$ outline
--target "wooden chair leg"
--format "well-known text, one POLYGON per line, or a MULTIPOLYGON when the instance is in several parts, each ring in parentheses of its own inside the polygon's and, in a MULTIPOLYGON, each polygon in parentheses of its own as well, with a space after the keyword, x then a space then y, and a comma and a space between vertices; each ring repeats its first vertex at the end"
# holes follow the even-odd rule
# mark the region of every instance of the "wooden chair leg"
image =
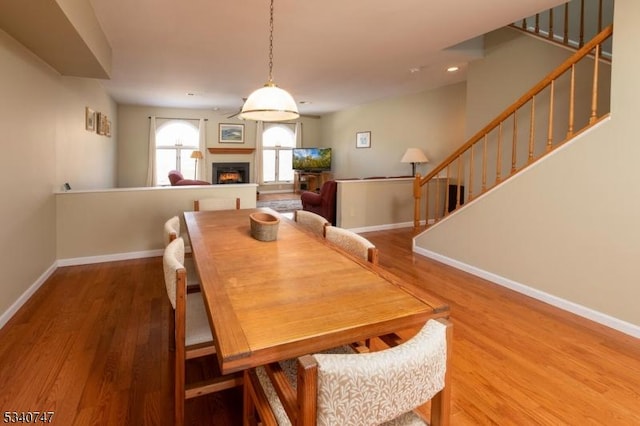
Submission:
POLYGON ((175 335, 175 312, 173 308, 169 304, 169 331, 170 329, 169 336, 169 350, 170 352, 174 352, 176 348, 175 335))
POLYGON ((176 426, 180 426, 184 425, 185 409, 185 364, 184 357, 180 360, 179 351, 176 351, 175 376, 175 393, 174 397, 175 401, 175 419, 174 423, 176 426))
POLYGON ((433 397, 431 401, 431 418, 430 425, 439 426, 448 426, 450 423, 451 376, 450 377, 452 340, 453 334, 452 324, 448 321, 444 320, 438 320, 447 326, 446 330, 447 354, 446 364, 445 383, 444 388, 433 397))
POLYGON ((243 398, 243 426, 252 426, 257 425, 257 422, 255 412, 255 408, 251 394, 252 389, 250 389, 251 383, 248 370, 245 370, 244 375, 243 398))
POLYGON ((265 426, 277 426, 277 422, 275 417, 254 370, 252 369, 244 371, 243 390, 243 398, 244 402, 243 415, 243 426, 254 426, 258 424, 265 426))

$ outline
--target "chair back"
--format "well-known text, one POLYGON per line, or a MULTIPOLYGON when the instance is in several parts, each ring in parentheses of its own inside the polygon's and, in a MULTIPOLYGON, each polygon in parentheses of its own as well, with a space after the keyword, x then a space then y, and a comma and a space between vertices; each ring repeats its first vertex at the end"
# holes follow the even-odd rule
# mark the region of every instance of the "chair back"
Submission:
POLYGON ((186 286, 185 282, 186 278, 186 272, 184 266, 184 242, 182 238, 178 237, 169 243, 165 249, 163 257, 163 265, 165 284, 168 297, 174 310, 176 309, 176 293, 179 285, 186 286))
POLYGON ((332 226, 325 228, 325 236, 328 241, 334 244, 357 257, 375 264, 378 264, 378 249, 368 240, 352 231, 342 228, 332 226))
POLYGON ((352 424, 378 424, 392 420, 416 408, 432 398, 445 387, 447 364, 447 342, 448 324, 430 319, 415 337, 395 347, 377 352, 352 355, 318 354, 312 355, 317 364, 317 425, 352 424))
POLYGON ((168 176, 170 182, 172 186, 174 186, 180 181, 184 179, 184 178, 181 172, 177 170, 173 170, 169 171, 168 176))
POLYGON ((163 238, 165 247, 172 241, 177 238, 180 234, 180 220, 178 216, 174 216, 166 221, 164 225, 164 233, 163 238))
POLYGON ((240 209, 240 198, 208 198, 202 199, 194 200, 194 211, 228 210, 240 209))
POLYGON ((294 213, 294 219, 296 222, 320 236, 324 236, 325 231, 325 227, 331 225, 325 218, 321 216, 311 212, 303 210, 296 210, 294 213))

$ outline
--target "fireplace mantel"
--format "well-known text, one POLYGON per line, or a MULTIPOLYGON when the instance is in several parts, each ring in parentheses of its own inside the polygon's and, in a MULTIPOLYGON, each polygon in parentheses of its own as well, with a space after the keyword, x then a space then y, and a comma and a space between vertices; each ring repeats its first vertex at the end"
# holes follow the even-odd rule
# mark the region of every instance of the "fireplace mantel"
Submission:
POLYGON ((255 148, 208 148, 208 151, 212 154, 252 154, 255 150, 255 148))

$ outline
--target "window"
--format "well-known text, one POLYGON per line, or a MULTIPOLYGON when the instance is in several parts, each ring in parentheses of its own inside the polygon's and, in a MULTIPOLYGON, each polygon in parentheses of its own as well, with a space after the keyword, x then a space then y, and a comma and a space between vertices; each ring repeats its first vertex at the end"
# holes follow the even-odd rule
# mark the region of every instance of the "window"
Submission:
POLYGON ((294 177, 292 166, 292 151, 296 144, 295 126, 291 124, 281 124, 265 123, 263 134, 263 144, 262 181, 265 183, 289 183, 293 181, 294 177))
POLYGON ((191 158, 191 152, 198 150, 199 136, 198 128, 191 123, 186 121, 171 120, 159 125, 156 131, 156 175, 157 185, 170 185, 168 178, 169 171, 173 170, 177 170, 181 172, 186 179, 195 179, 195 160, 191 158))

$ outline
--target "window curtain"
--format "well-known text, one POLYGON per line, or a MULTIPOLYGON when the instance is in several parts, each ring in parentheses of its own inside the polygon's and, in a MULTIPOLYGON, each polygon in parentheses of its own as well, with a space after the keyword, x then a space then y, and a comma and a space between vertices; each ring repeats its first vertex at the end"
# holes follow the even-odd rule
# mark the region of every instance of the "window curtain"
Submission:
POLYGON ((157 182, 156 175, 156 117, 152 116, 150 119, 149 131, 148 152, 148 165, 146 182, 146 186, 156 186, 157 182))
POLYGON ((295 146, 298 147, 302 147, 302 124, 301 122, 297 122, 296 121, 294 130, 295 138, 295 146))
POLYGON ((254 161, 254 181, 259 184, 263 184, 262 170, 263 151, 262 153, 263 146, 263 140, 264 124, 261 120, 256 123, 256 147, 254 161))
POLYGON ((205 180, 207 175, 206 148, 206 125, 204 119, 199 119, 199 151, 202 153, 203 157, 199 162, 198 160, 198 166, 196 172, 196 179, 205 180))

